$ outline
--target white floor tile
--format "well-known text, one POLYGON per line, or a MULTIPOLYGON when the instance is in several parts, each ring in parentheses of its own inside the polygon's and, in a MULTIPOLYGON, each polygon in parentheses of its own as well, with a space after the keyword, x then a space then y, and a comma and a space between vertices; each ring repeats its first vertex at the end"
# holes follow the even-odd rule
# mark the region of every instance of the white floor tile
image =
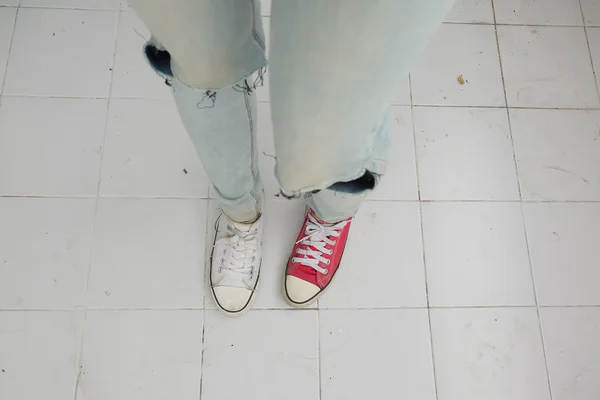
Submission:
POLYGON ((598 339, 598 330, 600 326, 600 308, 544 308, 540 310, 543 334, 553 400, 594 399, 600 397, 600 343, 598 339))
POLYGON ((0 0, 0 6, 18 6, 20 0, 0 0))
POLYGON ((99 176, 107 104, 106 100, 29 98, 3 97, 0 109, 0 174, 0 193, 14 195, 96 195, 99 176))
POLYGON ((600 158, 600 111, 550 110, 510 110, 513 138, 523 198, 541 200, 600 200, 600 168, 598 162, 600 158))
MULTIPOLYGON (((600 92, 600 81, 598 78, 600 75, 600 28, 588 28, 587 31, 589 44, 593 63, 595 73, 596 73, 598 88, 600 92)), ((600 2, 598 2, 599 6, 599 14, 600 12, 600 2)))
POLYGON ((324 308, 389 307, 414 306, 426 306, 424 271, 420 233, 419 210, 417 203, 377 202, 364 202, 353 223, 340 269, 336 274, 336 278, 327 292, 319 301, 319 307, 324 308))
POLYGON ((596 0, 580 0, 582 5, 585 23, 589 26, 600 26, 600 1, 596 0))
POLYGON ((206 311, 203 367, 202 400, 215 400, 244 398, 257 399, 317 400, 319 396, 318 338, 317 311, 281 311, 254 311, 239 319, 226 318, 216 311, 206 311))
POLYGON ((436 34, 417 64, 412 68, 411 76, 413 103, 419 105, 449 105, 472 106, 504 106, 505 102, 494 26, 445 24, 436 34), (464 80, 464 84, 459 84, 459 76, 464 80))
POLYGON ((378 187, 367 197, 372 200, 418 200, 415 154, 414 139, 412 125, 411 109, 408 107, 392 107, 389 122, 389 132, 391 143, 387 165, 387 172, 378 187))
POLYGON ((73 312, 5 312, 0 312, 0 398, 14 400, 44 399, 49 400, 74 399, 76 375, 76 364, 79 353, 83 313, 73 312))
POLYGON ((150 37, 150 33, 133 11, 123 11, 120 18, 114 67, 111 97, 159 98, 170 99, 172 94, 164 81, 149 65, 143 53, 144 45, 150 37))
POLYGON ((594 82, 588 48, 583 28, 573 27, 537 27, 515 26, 498 26, 498 37, 503 67, 508 105, 512 107, 582 108, 598 107, 600 104, 594 82))
POLYGON ((525 204, 524 208, 528 239, 539 305, 600 305, 600 292, 597 285, 600 280, 600 271, 597 264, 600 259, 600 204, 541 204, 525 204))
POLYGON ((330 310, 320 312, 320 338, 322 399, 380 399, 394 397, 412 399, 435 400, 435 393, 428 316, 426 310, 366 310, 356 311, 344 310, 336 311, 330 310))
POLYGON ((495 15, 497 24, 517 24, 540 25, 582 25, 582 17, 579 2, 579 0, 531 0, 527 1, 515 0, 503 0, 494 2, 495 15))
POLYGON ((200 395, 202 340, 202 311, 96 311, 88 312, 84 335, 77 396, 78 400, 127 399, 134 400, 156 400, 168 398, 186 400, 197 400, 200 395))
POLYGON ((209 181, 187 133, 181 122, 175 106, 171 100, 121 99, 111 101, 110 106, 100 188, 100 196, 128 196, 197 197, 206 198, 208 194, 209 181))
POLYGON ((0 93, 2 93, 3 82, 8 60, 9 51, 13 30, 17 9, 10 7, 0 8, 0 93))
POLYGON ((0 198, 0 277, 0 308, 9 309, 71 309, 84 306, 91 245, 95 202, 91 200, 0 198))
POLYGON ((423 221, 425 256, 430 304, 436 306, 472 306, 531 305, 535 304, 523 222, 520 203, 430 203, 423 206, 423 221))
MULTIPOLYGON (((256 309, 267 308, 290 308, 282 298, 281 287, 284 272, 293 246, 304 218, 306 207, 305 202, 300 200, 272 199, 268 198, 265 202, 264 213, 264 224, 263 257, 257 298, 252 308, 256 309)), ((207 238, 206 243, 207 263, 210 262, 210 254, 214 243, 215 231, 215 223, 221 212, 218 201, 212 199, 209 205, 207 238)), ((217 309, 210 294, 207 293, 205 307, 209 309, 217 309)))
POLYGON ((88 305, 94 308, 103 307, 182 308, 202 306, 204 287, 204 243, 206 228, 206 201, 196 200, 130 200, 101 199, 98 205, 88 293, 88 305))
POLYGON ((436 377, 439 400, 464 400, 468 399, 505 400, 550 400, 550 396, 544 362, 544 356, 536 310, 532 308, 504 308, 500 309, 465 309, 431 310, 431 324, 436 371, 436 377))
POLYGON ((27 8, 21 8, 18 14, 3 94, 27 95, 96 97, 107 97, 114 49, 117 12, 107 11, 59 10, 27 8))
POLYGON ((446 22, 473 23, 494 23, 494 18, 492 4, 492 0, 458 0, 452 10, 446 18, 446 22))
POLYGON ((414 109, 415 126, 421 199, 430 200, 519 200, 519 194, 517 177, 507 113, 505 109, 449 108, 423 108, 419 107, 414 109))
POLYGON ((82 9, 93 9, 114 10, 119 8, 120 4, 120 0, 21 0, 21 7, 34 7, 57 8, 82 9))

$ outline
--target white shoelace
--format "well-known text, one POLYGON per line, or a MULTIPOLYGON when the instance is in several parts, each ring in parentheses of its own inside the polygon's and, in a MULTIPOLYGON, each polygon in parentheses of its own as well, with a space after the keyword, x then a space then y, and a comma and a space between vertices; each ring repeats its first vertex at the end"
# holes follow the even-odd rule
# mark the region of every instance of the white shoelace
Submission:
POLYGON ((327 265, 330 263, 330 259, 325 256, 329 256, 334 252, 330 249, 326 249, 326 245, 336 245, 336 240, 331 239, 331 237, 338 238, 341 233, 340 231, 347 225, 349 221, 343 221, 336 224, 320 224, 316 218, 309 214, 309 221, 306 226, 305 232, 306 236, 299 240, 296 244, 301 244, 308 247, 305 249, 300 248, 295 252, 304 257, 293 257, 292 261, 312 268, 318 272, 324 274, 328 274, 328 269, 318 266, 322 262, 327 265))
POLYGON ((220 262, 220 269, 229 271, 245 275, 252 276, 255 268, 253 264, 256 259, 255 254, 258 248, 257 237, 258 229, 254 229, 247 232, 241 231, 235 228, 232 224, 228 223, 227 230, 227 236, 218 240, 215 247, 219 244, 224 244, 222 253, 218 255, 220 262))

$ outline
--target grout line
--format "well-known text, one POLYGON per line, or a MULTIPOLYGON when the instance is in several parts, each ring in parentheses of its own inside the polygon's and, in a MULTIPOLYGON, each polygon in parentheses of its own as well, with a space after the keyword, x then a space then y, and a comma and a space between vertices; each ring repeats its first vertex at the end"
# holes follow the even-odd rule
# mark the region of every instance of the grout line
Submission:
POLYGON ((512 106, 508 107, 504 106, 472 105, 450 105, 428 104, 415 104, 414 107, 421 108, 468 108, 491 109, 505 109, 514 110, 512 109, 521 110, 548 110, 571 111, 595 111, 600 110, 600 108, 594 107, 583 108, 577 107, 550 107, 512 106))
MULTIPOLYGON (((205 215, 206 220, 205 223, 204 250, 205 254, 204 255, 203 264, 201 267, 203 271, 203 302, 202 300, 203 309, 206 310, 206 299, 208 294, 208 290, 212 290, 208 287, 209 277, 209 270, 208 265, 210 261, 209 243, 209 234, 211 223, 210 216, 210 207, 211 201, 209 198, 206 202, 205 215)), ((212 251, 211 247, 210 251, 212 251)))
POLYGON ((200 367, 199 391, 198 400, 202 399, 203 382, 204 374, 204 360, 205 344, 206 324, 205 326, 206 320, 206 309, 202 313, 202 325, 201 344, 200 367))
MULTIPOLYGON (((512 149, 519 196, 521 200, 520 205, 521 215, 521 219, 527 252, 532 288, 534 296, 535 306, 544 360, 544 364, 550 399, 552 400, 552 392, 548 367, 546 351, 541 323, 540 311, 538 305, 539 304, 532 262, 531 253, 523 204, 523 199, 521 183, 521 175, 519 172, 519 164, 517 160, 516 150, 513 138, 513 132, 510 113, 508 106, 508 100, 504 75, 497 25, 495 27, 496 39, 503 86, 506 106, 506 112, 512 149)), ((496 22, 495 0, 491 0, 494 17, 494 21, 496 22)))
POLYGON ((96 201, 94 213, 94 218, 92 226, 92 245, 90 251, 90 257, 86 287, 85 309, 87 310, 87 294, 89 282, 89 278, 91 273, 91 264, 93 249, 93 244, 95 237, 95 223, 97 218, 98 204, 100 197, 100 184, 101 182, 105 148, 106 144, 108 122, 109 118, 110 104, 110 95, 112 91, 112 82, 114 75, 114 67, 119 26, 120 18, 120 12, 116 12, 116 17, 115 34, 114 41, 113 54, 110 68, 111 72, 109 82, 109 97, 106 104, 106 110, 104 126, 104 134, 100 157, 99 173, 95 197, 96 201))
MULTIPOLYGON (((54 10, 77 11, 102 11, 106 12, 121 11, 131 12, 131 9, 124 8, 120 5, 115 8, 95 8, 73 7, 58 7, 38 5, 0 5, 0 8, 18 8, 31 9, 54 10)), ((479 21, 472 22, 464 21, 444 21, 441 23, 448 25, 478 25, 489 26, 494 25, 523 27, 521 26, 543 27, 564 28, 581 27, 585 25, 574 24, 565 24, 561 25, 555 24, 536 24, 514 23, 499 23, 479 21)), ((261 18, 270 18, 271 14, 261 14, 261 18)), ((585 24, 585 21, 581 23, 585 24)))
POLYGON ((10 57, 12 50, 15 33, 16 29, 17 19, 19 15, 19 10, 18 6, 12 8, 16 8, 12 29, 9 41, 9 45, 6 60, 4 64, 4 71, 0 87, 0 96, 4 97, 3 93, 4 91, 4 87, 6 83, 6 78, 8 74, 8 68, 10 57))
MULTIPOLYGON (((566 24, 562 25, 554 24, 539 24, 517 23, 508 23, 486 22, 452 22, 448 21, 443 24, 452 25, 470 25, 491 26, 495 25, 497 26, 520 27, 533 27, 564 28, 580 28, 585 25, 571 24, 566 24)), ((496 20, 495 9, 493 5, 492 6, 494 13, 494 20, 496 20)))
POLYGON ((532 260, 531 251, 528 234, 524 208, 521 202, 521 211, 526 248, 527 248, 528 260, 530 268, 530 274, 531 278, 534 297, 538 323, 540 337, 543 353, 544 359, 545 369, 550 397, 550 400, 553 398, 548 365, 546 351, 546 347, 542 328, 539 303, 532 260))
MULTIPOLYGON (((498 56, 500 67, 503 90, 506 109, 506 114, 509 131, 509 136, 511 144, 513 158, 514 168, 515 166, 516 181, 518 190, 519 198, 522 204, 523 198, 519 170, 519 166, 517 160, 516 151, 514 142, 513 137, 513 133, 509 109, 508 108, 508 99, 504 74, 504 70, 501 51, 499 42, 499 38, 498 34, 497 25, 494 25, 498 56)), ((494 20, 496 23, 496 14, 494 0, 491 1, 494 20)))
POLYGON ((34 199, 77 199, 81 200, 90 199, 96 199, 96 196, 88 195, 77 196, 61 195, 14 195, 0 194, 0 198, 11 198, 34 199))
MULTIPOLYGON (((400 203, 506 203, 543 204, 551 203, 562 204, 600 204, 600 199, 596 200, 571 200, 567 199, 555 200, 531 199, 445 199, 390 199, 368 198, 363 201, 373 203, 387 203, 391 202, 400 203)), ((127 201, 134 200, 166 200, 189 201, 206 201, 208 202, 218 200, 213 198, 199 197, 159 196, 138 196, 132 195, 122 196, 106 195, 102 196, 82 195, 22 195, 0 194, 0 199, 53 199, 76 200, 92 200, 96 199, 113 200, 123 200, 127 201)), ((283 202, 288 200, 277 197, 266 196, 266 200, 283 202)))
POLYGON ((82 360, 83 344, 84 332, 86 328, 87 322, 87 312, 83 310, 83 318, 79 340, 79 346, 77 354, 75 373, 75 382, 73 395, 73 399, 76 400, 80 382, 82 370, 82 366, 81 364, 82 360))
MULTIPOLYGON (((463 310, 486 309, 531 309, 535 308, 542 309, 600 309, 600 304, 596 305, 585 305, 540 305, 536 307, 535 305, 489 305, 485 306, 481 305, 457 306, 416 306, 348 307, 309 308, 297 309, 280 307, 266 308, 252 308, 252 312, 286 311, 293 312, 330 311, 346 311, 365 312, 377 310, 381 311, 424 310, 463 310)), ((88 314, 98 312, 159 312, 176 312, 187 311, 192 312, 203 311, 203 313, 217 311, 216 309, 206 309, 190 307, 178 308, 138 308, 126 307, 124 308, 97 308, 77 309, 16 309, 12 308, 0 309, 0 313, 26 312, 63 313, 83 313, 88 314)))
POLYGON ((415 125, 414 105, 413 94, 412 81, 411 73, 408 74, 410 105, 411 124, 413 137, 413 154, 415 162, 415 178, 417 193, 417 197, 418 201, 421 201, 420 181, 418 165, 417 145, 415 125))
POLYGON ((513 106, 505 107, 507 106, 489 105, 450 105, 428 104, 415 104, 414 107, 421 108, 469 108, 484 109, 488 109, 531 110, 545 110, 568 111, 595 111, 600 110, 600 108, 596 107, 546 107, 524 106, 513 106))
POLYGON ((584 25, 584 32, 588 49, 589 57, 596 87, 598 99, 600 100, 600 90, 599 81, 594 63, 594 59, 592 54, 591 45, 589 40, 588 27, 585 21, 585 14, 584 14, 582 2, 579 2, 581 14, 584 25))
POLYGON ((106 100, 110 97, 106 96, 83 96, 61 95, 60 94, 54 95, 55 94, 49 95, 45 94, 41 95, 37 94, 6 94, 3 96, 10 97, 36 98, 47 98, 54 99, 52 98, 63 99, 99 99, 106 100))
POLYGON ((126 195, 122 196, 116 195, 101 195, 97 196, 93 195, 24 195, 4 194, 0 194, 0 198, 13 198, 36 199, 80 199, 78 200, 87 199, 93 199, 124 200, 183 200, 181 201, 190 200, 215 200, 205 197, 191 197, 169 196, 146 196, 126 195))
POLYGON ((147 196, 125 195, 100 195, 99 193, 98 197, 99 199, 122 200, 203 200, 205 201, 216 200, 208 197, 184 196, 147 196))
MULTIPOLYGON (((319 304, 316 311, 317 313, 317 368, 318 376, 317 376, 319 400, 322 400, 322 366, 321 359, 322 355, 321 348, 321 337, 320 333, 321 331, 320 326, 321 310, 319 304)), ((320 300, 317 300, 317 304, 318 302, 320 300)))
MULTIPOLYGON (((104 96, 75 96, 55 95, 19 94, 3 94, 2 97, 31 98, 60 99, 91 99, 106 100, 110 97, 104 96)), ((548 110, 571 111, 599 111, 600 107, 573 107, 521 106, 509 106, 508 109, 527 110, 548 110)), ((506 106, 498 105, 460 105, 438 104, 413 104, 412 107, 419 108, 459 108, 506 109, 506 106)), ((143 100, 161 102, 171 102, 169 98, 131 96, 111 96, 110 100, 143 100)), ((394 103, 390 107, 410 107, 410 104, 394 103)), ((266 104, 270 104, 270 101, 259 101, 259 103, 266 104)))
POLYGON ((208 287, 209 278, 207 275, 209 272, 208 264, 210 260, 210 256, 208 251, 209 235, 208 237, 211 221, 209 212, 210 210, 210 200, 207 200, 205 210, 205 224, 204 249, 205 253, 203 259, 203 264, 201 267, 203 271, 203 289, 202 310, 203 308, 202 317, 202 334, 201 347, 200 366, 199 399, 200 400, 202 399, 202 395, 204 374, 204 359, 205 343, 206 321, 207 308, 206 307, 206 300, 209 288, 208 287))
MULTIPOLYGON (((531 253, 523 204, 523 200, 520 205, 522 223, 530 270, 531 283, 534 297, 536 313, 538 322, 538 326, 543 353, 545 370, 550 399, 552 400, 552 392, 548 367, 546 351, 542 330, 537 291, 533 269, 531 253)), ((521 200, 523 199, 520 181, 519 167, 518 163, 513 139, 511 119, 509 111, 507 107, 507 115, 509 127, 509 131, 513 148, 513 155, 515 163, 519 193, 521 200)), ((502 62, 499 41, 496 26, 496 34, 500 61, 502 66, 502 62)), ((504 80, 503 69, 501 68, 506 101, 508 107, 508 102, 506 94, 506 88, 504 80)), ((492 0, 492 5, 494 12, 494 18, 496 18, 495 13, 494 0, 492 0)))
POLYGON ((120 12, 117 10, 115 18, 115 26, 113 48, 113 54, 110 67, 110 75, 108 91, 108 98, 106 102, 106 111, 104 125, 104 133, 102 146, 100 156, 100 160, 98 180, 96 190, 94 209, 91 231, 91 237, 90 250, 88 256, 88 264, 86 282, 85 286, 84 319, 80 339, 80 346, 77 358, 76 371, 77 375, 73 399, 77 400, 77 396, 80 380, 80 375, 82 371, 82 355, 84 340, 84 333, 86 328, 87 320, 88 291, 92 267, 92 260, 95 237, 95 232, 99 199, 100 184, 102 175, 102 168, 104 152, 106 141, 110 104, 110 97, 112 89, 112 82, 114 74, 114 67, 118 34, 120 17, 120 12))
POLYGON ((90 11, 94 12, 98 11, 103 12, 114 12, 120 10, 120 5, 115 8, 92 8, 70 7, 63 7, 41 6, 19 5, 18 8, 29 9, 54 10, 65 11, 90 11))
POLYGON ((411 75, 409 73, 409 82, 411 121, 413 137, 413 149, 415 164, 415 170, 418 201, 419 225, 420 229, 419 232, 421 243, 421 249, 423 265, 423 275, 426 300, 426 307, 429 336, 430 353, 431 357, 435 399, 439 399, 438 390, 438 386, 437 371, 433 346, 433 335, 431 317, 431 311, 430 304, 426 262, 424 233, 423 220, 423 205, 421 193, 419 167, 416 135, 414 106, 411 75))

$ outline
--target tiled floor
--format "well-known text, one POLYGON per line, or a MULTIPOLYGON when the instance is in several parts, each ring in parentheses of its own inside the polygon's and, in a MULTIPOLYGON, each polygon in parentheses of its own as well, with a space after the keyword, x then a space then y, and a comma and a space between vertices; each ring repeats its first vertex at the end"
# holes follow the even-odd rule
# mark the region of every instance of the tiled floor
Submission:
MULTIPOLYGON (((340 278, 314 309, 291 311, 278 295, 282 270, 302 217, 303 203, 277 198, 271 158, 264 154, 260 161, 267 189, 267 225, 262 284, 254 310, 242 319, 223 318, 206 295, 203 268, 218 204, 210 198, 209 184, 163 84, 143 62, 140 49, 148 32, 121 0, 0 0, 0 400, 243 399, 585 400, 600 399, 600 100, 594 71, 600 73, 600 0, 460 0, 396 97, 390 121, 394 144, 389 174, 357 215, 340 278)), ((260 145, 265 154, 273 153, 267 88, 260 89, 260 145)))

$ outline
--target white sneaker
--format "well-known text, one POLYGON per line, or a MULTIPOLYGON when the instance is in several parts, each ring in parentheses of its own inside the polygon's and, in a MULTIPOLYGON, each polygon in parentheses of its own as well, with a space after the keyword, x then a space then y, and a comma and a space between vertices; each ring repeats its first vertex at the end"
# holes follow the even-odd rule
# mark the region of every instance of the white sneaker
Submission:
POLYGON ((253 223, 245 224, 232 221, 222 213, 216 223, 216 235, 210 261, 210 280, 211 292, 217 306, 225 315, 236 317, 244 315, 249 309, 255 297, 259 279, 262 258, 263 216, 253 223))

